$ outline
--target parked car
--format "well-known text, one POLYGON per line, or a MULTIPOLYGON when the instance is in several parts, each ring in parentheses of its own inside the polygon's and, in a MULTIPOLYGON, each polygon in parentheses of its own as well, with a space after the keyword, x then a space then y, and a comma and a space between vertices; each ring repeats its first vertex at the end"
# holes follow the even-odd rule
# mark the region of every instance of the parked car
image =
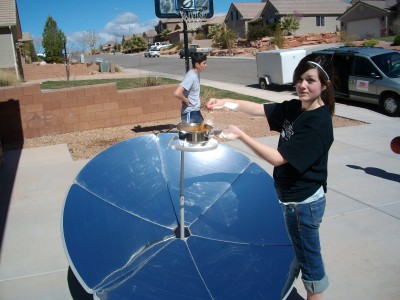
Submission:
POLYGON ((154 47, 151 48, 145 52, 144 53, 144 57, 160 57, 160 51, 158 50, 154 47))
POLYGON ((152 43, 151 48, 155 48, 156 50, 160 50, 166 48, 168 48, 172 46, 173 45, 167 42, 157 42, 153 44, 152 43))
POLYGON ((400 52, 388 49, 369 47, 341 47, 339 48, 330 48, 322 50, 314 51, 313 54, 327 56, 333 63, 335 70, 334 86, 337 97, 352 100, 380 105, 383 110, 389 115, 396 115, 400 113, 400 52))
MULTIPOLYGON (((204 53, 207 55, 208 55, 211 49, 207 48, 200 48, 200 46, 196 44, 192 44, 188 46, 188 56, 191 57, 193 53, 198 52, 204 53)), ((185 57, 185 48, 182 48, 179 53, 179 55, 181 59, 185 57)))

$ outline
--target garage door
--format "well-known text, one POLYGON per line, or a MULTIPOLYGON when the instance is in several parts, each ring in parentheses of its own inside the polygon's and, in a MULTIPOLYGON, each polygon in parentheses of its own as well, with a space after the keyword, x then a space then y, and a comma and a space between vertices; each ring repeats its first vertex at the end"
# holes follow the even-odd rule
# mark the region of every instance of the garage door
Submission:
POLYGON ((369 19, 353 21, 348 22, 347 27, 347 33, 350 37, 355 36, 355 38, 359 39, 363 39, 367 37, 368 36, 373 35, 373 37, 379 37, 381 36, 380 31, 380 19, 378 18, 371 18, 369 19))

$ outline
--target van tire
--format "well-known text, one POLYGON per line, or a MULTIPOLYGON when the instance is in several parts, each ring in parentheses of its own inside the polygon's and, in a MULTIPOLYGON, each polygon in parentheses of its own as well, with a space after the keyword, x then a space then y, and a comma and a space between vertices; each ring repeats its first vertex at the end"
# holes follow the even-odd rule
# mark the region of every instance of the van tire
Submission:
POLYGON ((388 93, 381 96, 380 104, 385 113, 391 116, 394 116, 400 113, 400 96, 394 93, 388 93))
POLYGON ((267 84, 265 79, 260 79, 259 81, 260 87, 261 89, 266 90, 267 88, 267 84))

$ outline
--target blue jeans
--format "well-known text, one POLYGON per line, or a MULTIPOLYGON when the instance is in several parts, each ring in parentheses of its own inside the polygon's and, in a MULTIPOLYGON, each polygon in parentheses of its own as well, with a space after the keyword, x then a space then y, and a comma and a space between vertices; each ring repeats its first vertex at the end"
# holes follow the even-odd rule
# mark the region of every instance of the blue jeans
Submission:
POLYGON ((200 111, 193 111, 183 114, 181 114, 181 119, 182 123, 202 123, 204 119, 203 118, 200 111))
POLYGON ((301 269, 303 283, 307 291, 314 293, 319 293, 325 291, 329 285, 328 278, 325 273, 324 264, 322 259, 319 232, 319 228, 325 210, 326 202, 325 194, 311 203, 282 204, 282 208, 286 225, 286 228, 294 249, 295 257, 291 266, 287 283, 281 295, 285 295, 291 285, 298 276, 301 269))

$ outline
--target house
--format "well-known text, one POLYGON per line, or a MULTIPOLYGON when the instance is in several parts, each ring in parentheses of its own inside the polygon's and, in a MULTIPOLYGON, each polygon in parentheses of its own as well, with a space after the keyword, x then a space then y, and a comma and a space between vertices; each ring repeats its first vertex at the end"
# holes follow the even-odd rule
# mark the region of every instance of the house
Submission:
POLYGON ((155 41, 155 39, 157 35, 157 33, 155 29, 153 29, 143 33, 142 36, 146 41, 148 45, 150 45, 154 43, 155 41))
POLYGON ((115 48, 114 48, 116 44, 115 42, 111 41, 108 42, 100 46, 102 54, 103 53, 109 53, 113 52, 114 49, 115 51, 115 48))
MULTIPOLYGON (((159 36, 163 30, 170 30, 168 37, 170 43, 174 44, 175 43, 184 42, 184 36, 183 32, 184 26, 182 19, 178 18, 173 18, 171 19, 161 19, 155 29, 159 36)), ((203 20, 201 23, 203 24, 195 31, 188 31, 188 39, 191 40, 195 38, 196 33, 203 32, 206 37, 208 33, 209 28, 217 24, 223 24, 224 22, 225 16, 216 16, 209 19, 203 20)))
POLYGON ((294 34, 301 35, 311 33, 319 33, 340 31, 340 22, 336 19, 347 10, 350 5, 349 3, 343 0, 287 0, 283 1, 279 0, 263 0, 266 5, 258 20, 252 20, 252 22, 262 20, 262 23, 269 24, 280 21, 286 17, 295 17, 299 22, 299 28, 294 34))
POLYGON ((384 36, 391 34, 390 28, 392 23, 397 18, 400 4, 395 0, 377 0, 373 1, 359 1, 337 18, 341 23, 341 27, 351 39, 361 39, 384 36))
POLYGON ((255 18, 256 16, 261 14, 261 11, 266 7, 266 3, 259 2, 257 3, 253 2, 251 3, 231 3, 230 7, 224 21, 228 29, 236 32, 239 38, 246 38, 247 33, 249 28, 249 22, 255 18))
POLYGON ((176 27, 177 24, 182 23, 182 19, 180 18, 172 18, 168 19, 160 19, 158 23, 155 27, 155 31, 156 31, 158 35, 161 34, 162 31, 167 30, 174 31, 176 27))
POLYGON ((18 78, 22 73, 22 67, 19 53, 18 49, 19 47, 18 40, 22 39, 22 34, 20 22, 17 5, 15 0, 0 0, 0 69, 10 69, 15 70, 18 78))
POLYGON ((202 26, 202 29, 206 37, 208 35, 209 31, 210 28, 216 25, 220 25, 224 24, 224 23, 226 16, 227 15, 218 15, 220 16, 215 16, 207 20, 206 21, 202 26))
POLYGON ((299 20, 300 25, 298 31, 294 32, 297 34, 333 32, 340 30, 340 22, 336 19, 351 5, 343 0, 284 0, 263 0, 262 2, 244 3, 232 3, 226 17, 225 22, 228 28, 237 32, 239 38, 245 38, 250 26, 257 24, 266 25, 276 23, 286 17, 292 16, 299 20))

